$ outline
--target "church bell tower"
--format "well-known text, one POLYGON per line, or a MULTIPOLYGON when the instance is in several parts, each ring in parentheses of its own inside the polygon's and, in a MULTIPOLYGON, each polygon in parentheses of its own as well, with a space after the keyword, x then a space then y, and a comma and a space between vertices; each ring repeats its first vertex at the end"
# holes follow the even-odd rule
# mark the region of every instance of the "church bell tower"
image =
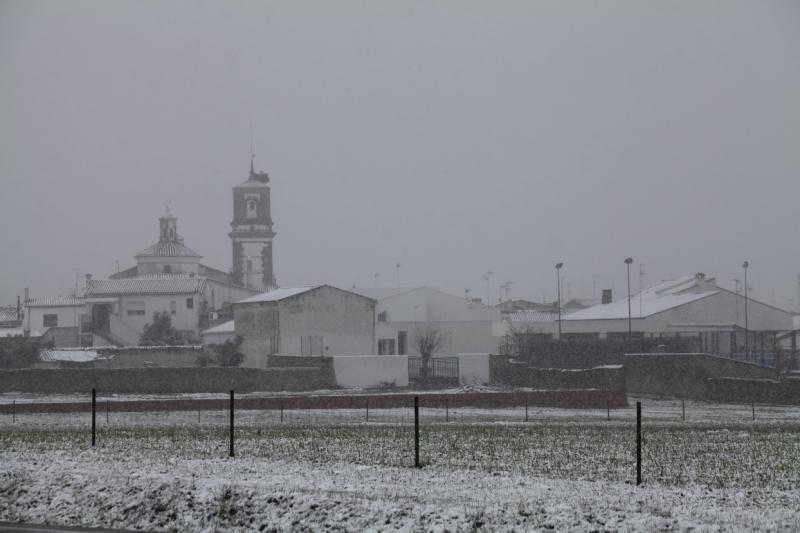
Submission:
POLYGON ((243 286, 261 290, 267 290, 277 287, 273 269, 273 251, 272 244, 275 233, 272 229, 269 177, 265 172, 255 172, 253 166, 253 157, 251 156, 250 174, 247 180, 233 188, 233 210, 232 231, 228 234, 232 241, 232 249, 233 281, 243 286))

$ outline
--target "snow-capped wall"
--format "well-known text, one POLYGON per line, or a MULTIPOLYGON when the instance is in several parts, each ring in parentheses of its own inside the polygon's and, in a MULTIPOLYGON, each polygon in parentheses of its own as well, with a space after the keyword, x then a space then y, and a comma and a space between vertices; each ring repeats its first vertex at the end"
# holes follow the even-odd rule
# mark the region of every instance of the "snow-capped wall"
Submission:
POLYGON ((464 385, 485 385, 490 383, 489 357, 489 353, 458 353, 459 371, 459 384, 464 385))
POLYGON ((346 388, 375 388, 389 384, 399 387, 405 387, 409 385, 408 370, 408 356, 400 355, 386 355, 382 356, 371 355, 367 356, 334 356, 334 371, 337 385, 346 388))

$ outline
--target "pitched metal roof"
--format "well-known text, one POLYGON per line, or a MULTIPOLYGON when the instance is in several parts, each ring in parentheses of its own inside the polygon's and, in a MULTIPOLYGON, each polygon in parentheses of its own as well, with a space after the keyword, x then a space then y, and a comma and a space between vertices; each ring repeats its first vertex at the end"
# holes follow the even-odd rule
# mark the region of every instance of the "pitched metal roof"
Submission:
MULTIPOLYGON (((508 318, 513 322, 549 322, 558 320, 558 313, 536 310, 532 309, 530 310, 517 311, 507 314, 508 318)), ((567 314, 562 308, 562 313, 561 315, 563 321, 567 314)))
MULTIPOLYGON (((633 308, 632 316, 637 318, 646 317, 719 293, 713 282, 713 278, 708 280, 697 279, 693 276, 685 276, 674 280, 663 281, 645 289, 638 294, 632 295, 630 301, 633 308)), ((629 302, 627 297, 607 304, 601 304, 573 312, 562 319, 567 320, 594 320, 627 319, 629 311, 629 302)))
POLYGON ((78 306, 83 306, 86 298, 73 296, 58 296, 56 297, 42 297, 29 299, 24 303, 28 307, 55 307, 78 306))
POLYGON ((89 296, 107 295, 146 294, 191 294, 203 292, 207 279, 202 277, 174 276, 153 276, 146 277, 111 280, 90 280, 87 290, 89 296))
POLYGON ((247 303, 270 302, 282 300, 312 290, 320 286, 308 286, 310 287, 286 288, 282 288, 276 289, 241 300, 236 303, 247 303))
POLYGON ((134 258, 145 257, 195 257, 200 258, 200 255, 188 247, 177 242, 158 242, 135 255, 134 258))

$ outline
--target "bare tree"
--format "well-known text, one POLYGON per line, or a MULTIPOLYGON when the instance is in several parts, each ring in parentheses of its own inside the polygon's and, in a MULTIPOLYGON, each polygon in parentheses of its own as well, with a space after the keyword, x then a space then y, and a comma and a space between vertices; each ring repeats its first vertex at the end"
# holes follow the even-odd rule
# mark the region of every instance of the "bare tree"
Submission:
POLYGON ((431 358, 437 351, 441 349, 444 343, 444 338, 439 329, 433 326, 428 326, 421 329, 417 327, 415 341, 415 348, 420 353, 422 360, 421 376, 423 381, 427 381, 431 358))

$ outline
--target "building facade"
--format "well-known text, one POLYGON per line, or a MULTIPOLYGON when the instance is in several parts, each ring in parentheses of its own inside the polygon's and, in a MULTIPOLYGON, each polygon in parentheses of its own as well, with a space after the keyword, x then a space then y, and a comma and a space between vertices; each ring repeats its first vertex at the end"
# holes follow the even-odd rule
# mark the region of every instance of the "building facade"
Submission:
POLYGON ((235 333, 243 338, 241 350, 245 357, 244 366, 266 367, 268 355, 313 356, 357 355, 370 354, 374 346, 375 334, 375 300, 358 294, 327 285, 314 287, 280 288, 234 303, 234 315, 235 333))
POLYGON ((417 336, 432 330, 438 332, 442 339, 442 343, 435 355, 456 355, 460 353, 496 353, 498 344, 492 333, 494 318, 500 314, 497 310, 459 296, 428 287, 391 289, 385 288, 352 289, 353 291, 376 300, 376 344, 373 352, 379 355, 408 355, 418 357, 417 336))

